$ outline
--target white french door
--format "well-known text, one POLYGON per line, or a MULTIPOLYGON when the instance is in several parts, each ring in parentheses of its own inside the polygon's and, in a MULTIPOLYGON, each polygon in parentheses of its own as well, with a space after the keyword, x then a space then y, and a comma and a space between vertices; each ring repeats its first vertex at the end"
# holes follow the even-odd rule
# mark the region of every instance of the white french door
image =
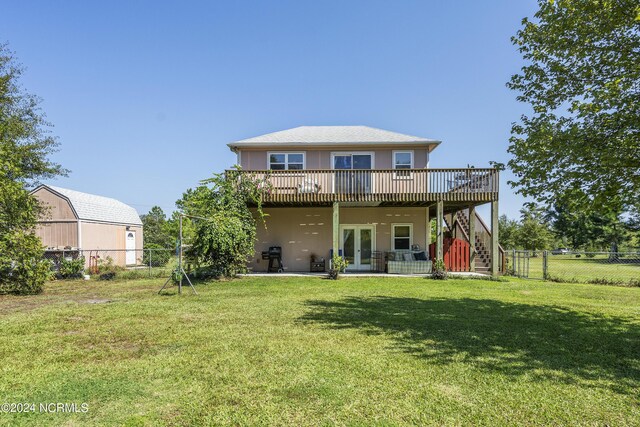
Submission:
POLYGON ((342 250, 345 258, 349 263, 347 270, 371 270, 372 266, 372 254, 375 249, 375 227, 372 225, 342 225, 340 228, 342 250))

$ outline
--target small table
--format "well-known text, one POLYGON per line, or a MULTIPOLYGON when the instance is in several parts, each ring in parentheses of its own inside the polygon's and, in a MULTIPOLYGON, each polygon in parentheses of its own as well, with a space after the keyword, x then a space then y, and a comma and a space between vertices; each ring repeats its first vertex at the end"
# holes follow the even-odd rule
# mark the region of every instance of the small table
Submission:
POLYGON ((310 264, 310 271, 313 272, 324 272, 325 270, 325 262, 324 260, 322 261, 311 261, 310 264))

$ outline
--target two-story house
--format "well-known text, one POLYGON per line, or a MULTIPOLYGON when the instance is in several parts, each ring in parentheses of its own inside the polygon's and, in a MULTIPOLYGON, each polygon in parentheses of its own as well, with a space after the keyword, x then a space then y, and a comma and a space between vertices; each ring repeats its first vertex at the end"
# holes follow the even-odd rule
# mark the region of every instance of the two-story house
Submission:
POLYGON ((329 259, 331 253, 341 253, 349 262, 349 271, 366 271, 381 268, 380 262, 387 262, 390 253, 410 252, 429 256, 428 247, 432 240, 430 222, 435 218, 436 228, 431 258, 443 258, 447 239, 454 237, 475 244, 468 245, 467 263, 461 269, 469 271, 483 271, 497 274, 501 268, 501 253, 497 242, 498 194, 498 171, 494 169, 461 168, 457 169, 432 169, 429 164, 430 153, 439 146, 440 141, 363 126, 303 126, 234 142, 227 145, 237 154, 237 163, 245 173, 250 173, 270 184, 264 199, 267 227, 258 226, 255 254, 249 265, 254 272, 267 271, 267 263, 260 254, 273 246, 280 246, 285 271, 309 271, 311 257, 329 259), (492 203, 491 229, 476 215, 476 205, 492 203))

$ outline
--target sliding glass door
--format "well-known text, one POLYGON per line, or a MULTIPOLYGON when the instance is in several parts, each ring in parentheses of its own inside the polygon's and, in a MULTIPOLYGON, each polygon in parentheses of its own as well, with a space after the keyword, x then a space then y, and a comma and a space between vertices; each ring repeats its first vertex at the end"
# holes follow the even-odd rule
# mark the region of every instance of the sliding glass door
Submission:
POLYGON ((333 155, 333 167, 335 171, 334 191, 338 193, 347 194, 365 193, 366 194, 371 192, 371 172, 367 172, 372 169, 373 161, 373 155, 369 153, 337 153, 333 155))

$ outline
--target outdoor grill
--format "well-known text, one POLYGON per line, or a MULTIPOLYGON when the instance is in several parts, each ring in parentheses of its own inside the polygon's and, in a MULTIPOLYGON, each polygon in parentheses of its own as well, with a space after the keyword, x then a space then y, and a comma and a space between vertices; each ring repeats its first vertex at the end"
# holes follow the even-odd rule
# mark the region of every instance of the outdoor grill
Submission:
POLYGON ((283 272, 282 255, 282 248, 278 246, 269 247, 268 251, 262 251, 262 259, 269 260, 268 272, 283 272))

